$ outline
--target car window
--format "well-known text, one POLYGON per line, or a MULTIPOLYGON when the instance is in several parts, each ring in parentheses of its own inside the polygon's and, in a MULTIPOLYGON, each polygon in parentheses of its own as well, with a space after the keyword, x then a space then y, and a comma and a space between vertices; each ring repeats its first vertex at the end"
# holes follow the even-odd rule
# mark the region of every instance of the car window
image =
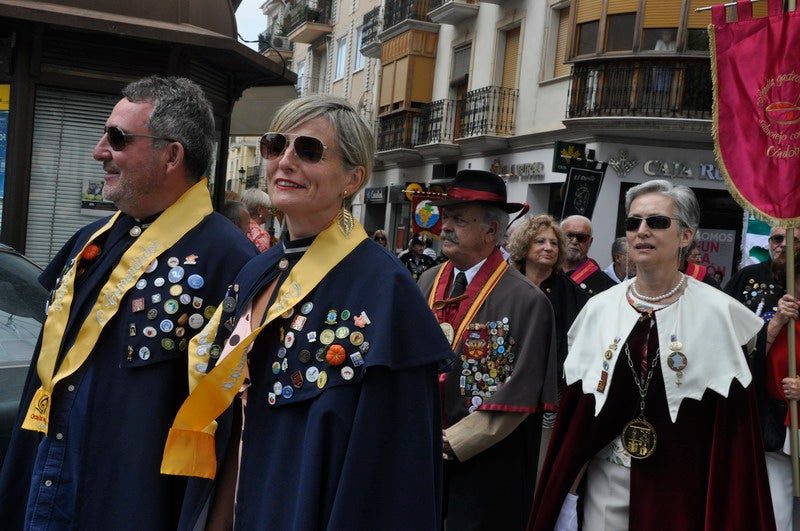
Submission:
POLYGON ((42 272, 39 268, 24 258, 12 252, 0 252, 0 367, 19 365, 26 365, 30 360, 45 317, 45 306, 49 293, 38 283, 38 275, 42 272))

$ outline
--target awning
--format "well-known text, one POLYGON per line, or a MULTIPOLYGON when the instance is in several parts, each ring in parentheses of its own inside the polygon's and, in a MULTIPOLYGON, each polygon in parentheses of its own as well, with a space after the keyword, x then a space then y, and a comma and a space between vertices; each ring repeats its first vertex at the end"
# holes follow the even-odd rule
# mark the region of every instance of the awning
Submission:
POLYGON ((294 85, 283 85, 280 86, 253 87, 245 90, 240 99, 235 102, 231 116, 230 136, 259 136, 266 132, 277 108, 289 101, 298 97, 294 85))

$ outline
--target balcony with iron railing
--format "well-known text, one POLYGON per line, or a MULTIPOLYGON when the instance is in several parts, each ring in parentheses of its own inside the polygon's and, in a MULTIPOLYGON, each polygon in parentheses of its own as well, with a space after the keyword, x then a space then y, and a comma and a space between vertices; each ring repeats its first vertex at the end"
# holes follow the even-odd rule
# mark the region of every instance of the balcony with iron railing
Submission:
POLYGON ((361 52, 365 57, 380 58, 381 50, 380 42, 378 36, 382 27, 381 9, 379 5, 366 13, 363 18, 362 33, 362 41, 361 52))
POLYGON ((610 61, 595 61, 573 65, 568 96, 567 118, 565 124, 569 127, 609 127, 609 121, 613 119, 615 131, 621 133, 626 130, 654 138, 671 139, 687 139, 694 136, 701 140, 709 141, 712 113, 712 82, 708 58, 694 57, 640 60, 636 59, 617 59, 610 61))
POLYGON ((377 138, 378 157, 384 162, 395 163, 421 160, 421 154, 414 148, 419 142, 420 119, 421 115, 419 111, 402 111, 383 116, 379 118, 377 138))
POLYGON ((429 17, 432 22, 438 23, 457 24, 465 20, 476 17, 479 9, 478 0, 431 0, 430 6, 429 17))
POLYGON ((425 104, 421 110, 417 149, 427 158, 444 158, 456 156, 460 153, 460 147, 454 143, 456 126, 460 124, 460 109, 456 101, 449 99, 444 99, 425 104))
POLYGON ((322 36, 331 33, 333 29, 331 17, 331 0, 297 0, 295 4, 290 8, 283 23, 290 41, 310 44, 322 36))
POLYGON ((434 31, 438 32, 438 25, 431 23, 428 14, 430 7, 430 0, 386 0, 384 8, 382 29, 379 39, 384 42, 401 33, 411 29, 422 29, 428 31, 434 31))
POLYGON ((473 90, 466 93, 461 104, 460 127, 456 127, 455 133, 458 144, 466 151, 500 149, 508 146, 508 138, 514 134, 515 118, 519 89, 494 86, 489 86, 473 90))

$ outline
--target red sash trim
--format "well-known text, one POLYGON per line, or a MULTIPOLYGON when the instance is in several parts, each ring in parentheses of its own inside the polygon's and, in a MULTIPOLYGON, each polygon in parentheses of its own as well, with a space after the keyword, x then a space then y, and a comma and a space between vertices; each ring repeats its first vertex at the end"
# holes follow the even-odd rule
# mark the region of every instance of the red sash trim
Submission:
POLYGON ((453 326, 455 333, 451 347, 455 350, 461 339, 466 328, 506 270, 508 266, 499 250, 495 248, 486 260, 468 286, 464 294, 465 298, 460 301, 454 316, 448 317, 448 305, 433 310, 435 303, 446 300, 447 288, 454 269, 452 263, 448 261, 440 270, 436 277, 428 299, 428 303, 440 323, 447 322, 453 326))
POLYGON ((594 273, 600 269, 598 265, 593 259, 587 258, 588 259, 569 276, 575 283, 579 284, 594 273))
POLYGON ((707 271, 707 267, 702 265, 697 264, 692 262, 688 262, 686 269, 685 274, 694 278, 701 281, 705 278, 707 271))

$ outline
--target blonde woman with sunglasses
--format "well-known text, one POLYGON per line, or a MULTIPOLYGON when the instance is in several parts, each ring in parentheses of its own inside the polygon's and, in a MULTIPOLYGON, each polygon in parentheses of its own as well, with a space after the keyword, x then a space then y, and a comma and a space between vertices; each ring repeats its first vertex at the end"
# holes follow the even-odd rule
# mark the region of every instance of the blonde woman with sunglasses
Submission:
POLYGON ((689 188, 658 179, 631 188, 626 194, 624 227, 631 261, 637 265, 637 275, 590 299, 569 330, 569 352, 563 367, 567 384, 542 472, 529 530, 577 529, 578 512, 582 513, 582 530, 721 529, 771 530, 775 528, 751 376, 746 357, 763 322, 742 305, 719 290, 681 273, 678 267, 698 228, 700 215, 697 199, 689 188))
POLYGON ((199 382, 177 417, 165 453, 164 470, 168 473, 218 478, 219 484, 210 515, 209 528, 318 530, 323 529, 392 529, 439 530, 441 489, 441 433, 437 370, 452 357, 449 346, 412 278, 389 251, 370 239, 347 207, 366 184, 373 163, 375 146, 369 128, 347 101, 323 94, 296 99, 280 109, 259 145, 267 164, 268 192, 274 207, 284 212, 285 229, 279 242, 244 267, 212 321, 189 350, 200 359, 209 348, 219 354, 208 362, 215 367, 197 378, 199 382), (215 440, 203 430, 221 414, 215 440), (217 471, 214 447, 223 458, 217 471))

